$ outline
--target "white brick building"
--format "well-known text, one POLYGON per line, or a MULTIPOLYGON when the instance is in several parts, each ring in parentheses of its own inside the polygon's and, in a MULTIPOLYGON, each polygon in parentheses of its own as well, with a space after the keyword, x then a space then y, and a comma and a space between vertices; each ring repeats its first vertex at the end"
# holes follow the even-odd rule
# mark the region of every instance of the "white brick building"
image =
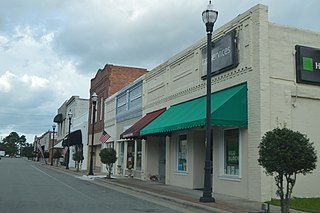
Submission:
MULTIPOLYGON (((266 201, 275 196, 275 186, 273 182, 273 177, 266 176, 263 170, 258 164, 258 146, 265 132, 284 124, 289 128, 307 134, 310 139, 315 142, 316 150, 320 150, 319 132, 320 120, 319 108, 320 104, 320 86, 296 82, 296 55, 295 46, 299 45, 320 48, 320 33, 273 24, 268 21, 268 8, 262 5, 258 5, 240 15, 214 32, 213 39, 216 45, 213 54, 219 58, 233 53, 233 50, 221 43, 221 39, 225 38, 231 42, 235 41, 235 61, 221 72, 213 74, 212 80, 213 104, 220 104, 213 113, 213 167, 212 180, 214 192, 221 193, 258 201, 266 201), (235 125, 240 113, 247 118, 241 118, 245 125, 235 125), (237 103, 235 97, 239 93, 245 104, 237 103), (226 99, 227 93, 233 90, 237 90, 235 94, 226 99), (222 101, 231 102, 234 106, 232 110, 222 101), (242 113, 243 107, 248 111, 242 113), (235 38, 229 35, 234 32, 235 38), (218 99, 221 94, 224 98, 218 99), (248 91, 243 94, 243 89, 248 91)), ((201 123, 191 126, 195 120, 183 122, 176 124, 171 120, 169 114, 176 115, 181 112, 179 119, 188 113, 190 118, 206 105, 194 105, 200 109, 191 108, 186 111, 187 105, 206 94, 206 80, 202 78, 206 61, 203 52, 207 41, 203 39, 146 74, 143 87, 143 114, 149 113, 162 108, 168 109, 142 130, 141 134, 145 139, 142 143, 142 149, 145 154, 143 159, 144 164, 142 178, 146 179, 153 175, 160 177, 166 184, 180 186, 194 189, 203 187, 205 150, 205 129, 201 123)), ((298 177, 293 196, 320 196, 320 186, 318 182, 320 175, 320 167, 310 175, 298 177)), ((213 67, 217 65, 213 58, 213 67)))

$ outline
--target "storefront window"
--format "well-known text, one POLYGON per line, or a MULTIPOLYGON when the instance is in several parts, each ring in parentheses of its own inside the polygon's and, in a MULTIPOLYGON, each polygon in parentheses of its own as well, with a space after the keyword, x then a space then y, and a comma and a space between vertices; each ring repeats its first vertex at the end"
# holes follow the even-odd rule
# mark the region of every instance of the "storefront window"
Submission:
POLYGON ((140 170, 139 171, 141 170, 141 166, 142 152, 142 144, 141 140, 136 140, 137 146, 137 159, 136 166, 136 170, 140 170))
POLYGON ((134 151, 135 153, 134 146, 134 141, 128 141, 127 154, 127 168, 130 169, 134 169, 134 151))
POLYGON ((178 150, 177 157, 177 171, 180 172, 186 172, 187 170, 187 153, 187 135, 179 135, 178 145, 177 150, 178 150))
POLYGON ((106 143, 106 148, 114 148, 114 143, 113 142, 110 142, 106 143))
POLYGON ((120 147, 118 161, 118 165, 123 166, 124 154, 124 142, 120 142, 120 147))
POLYGON ((229 129, 224 131, 224 173, 227 175, 239 175, 239 129, 229 129))

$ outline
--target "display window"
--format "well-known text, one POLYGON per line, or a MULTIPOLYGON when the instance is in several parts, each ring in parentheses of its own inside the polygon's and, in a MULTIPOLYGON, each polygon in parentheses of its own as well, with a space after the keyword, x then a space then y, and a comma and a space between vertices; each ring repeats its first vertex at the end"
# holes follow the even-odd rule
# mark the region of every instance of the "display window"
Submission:
POLYGON ((239 176, 239 158, 240 160, 239 151, 240 146, 239 135, 239 129, 228 129, 224 130, 224 174, 226 175, 230 175, 239 176))
POLYGON ((187 135, 185 134, 183 135, 179 135, 178 139, 177 148, 177 171, 180 172, 187 172, 188 158, 187 140, 187 135))

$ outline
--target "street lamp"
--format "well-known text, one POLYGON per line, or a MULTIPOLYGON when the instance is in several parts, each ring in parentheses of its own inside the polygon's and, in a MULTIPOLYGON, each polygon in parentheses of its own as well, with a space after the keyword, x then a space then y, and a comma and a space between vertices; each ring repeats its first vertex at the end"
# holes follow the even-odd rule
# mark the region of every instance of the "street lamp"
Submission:
POLYGON ((69 129, 68 134, 67 149, 66 169, 69 169, 69 162, 70 152, 69 148, 70 144, 70 136, 71 124, 71 120, 73 115, 71 111, 68 113, 69 123, 69 129))
POLYGON ((211 135, 212 137, 211 130, 211 62, 212 40, 212 35, 213 27, 218 15, 217 11, 213 10, 213 6, 209 0, 208 8, 202 13, 202 18, 204 23, 206 27, 207 37, 207 82, 206 105, 206 153, 205 166, 204 187, 203 196, 200 198, 200 202, 215 202, 215 200, 212 196, 212 190, 211 173, 212 165, 211 156, 212 142, 211 135))
POLYGON ((54 137, 56 125, 54 124, 52 125, 53 131, 52 141, 51 154, 51 166, 53 166, 53 156, 54 142, 54 137))
POLYGON ((90 163, 89 174, 87 175, 94 175, 93 170, 93 152, 94 136, 94 129, 96 109, 97 95, 95 92, 92 95, 92 102, 93 106, 92 111, 92 130, 91 135, 92 133, 91 142, 91 148, 90 159, 90 163))

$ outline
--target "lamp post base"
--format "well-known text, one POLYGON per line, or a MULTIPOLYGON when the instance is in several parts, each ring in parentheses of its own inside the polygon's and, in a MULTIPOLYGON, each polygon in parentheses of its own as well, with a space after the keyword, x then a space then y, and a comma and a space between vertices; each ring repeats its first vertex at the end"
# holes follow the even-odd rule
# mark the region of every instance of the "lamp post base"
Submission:
POLYGON ((199 201, 202 202, 207 203, 211 202, 215 202, 215 199, 211 196, 213 195, 203 195, 202 198, 201 196, 199 201))

